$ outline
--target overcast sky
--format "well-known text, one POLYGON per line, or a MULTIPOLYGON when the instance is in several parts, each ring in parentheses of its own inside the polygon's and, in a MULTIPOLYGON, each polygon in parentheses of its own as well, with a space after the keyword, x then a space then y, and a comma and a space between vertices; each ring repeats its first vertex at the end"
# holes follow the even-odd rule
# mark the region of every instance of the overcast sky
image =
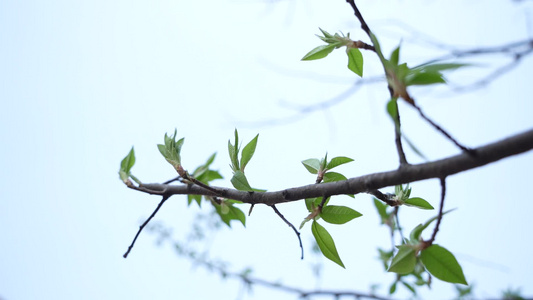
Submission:
MULTIPOLYGON (((192 170, 217 151, 215 166, 226 178, 214 184, 228 187, 231 174, 226 144, 236 127, 246 142, 260 133, 256 154, 246 170, 253 187, 275 190, 312 183, 314 179, 299 162, 308 158, 347 156, 356 160, 338 170, 349 177, 397 168, 392 125, 384 110, 389 94, 384 81, 354 89, 359 79, 346 68, 346 57, 340 50, 321 61, 301 62, 303 55, 322 43, 315 35, 320 27, 331 32, 350 32, 353 39, 367 40, 347 3, 341 0, 231 1, 23 1, 0 1, 0 132, 3 141, 0 151, 0 299, 9 300, 40 299, 241 299, 292 299, 296 296, 258 287, 252 294, 241 293, 241 282, 223 279, 201 267, 192 268, 190 261, 177 255, 168 243, 156 244, 157 236, 143 231, 128 259, 121 258, 139 226, 155 207, 160 198, 128 190, 117 176, 120 161, 134 145, 138 160, 132 172, 144 182, 162 182, 176 175, 156 149, 165 133, 175 131, 185 139, 182 155, 185 167, 192 170), (298 108, 335 99, 339 102, 327 109, 301 114, 298 108)), ((444 218, 436 241, 455 253, 478 297, 496 297, 505 287, 521 287, 524 294, 533 295, 529 191, 533 153, 528 153, 449 178, 445 208, 459 208, 444 218)), ((268 207, 257 206, 244 228, 236 223, 231 231, 223 227, 203 242, 193 244, 200 251, 208 250, 212 258, 231 262, 229 270, 240 271, 252 265, 254 276, 307 289, 322 288, 368 291, 371 284, 379 283, 384 296, 395 275, 384 273, 377 257, 376 247, 391 247, 386 228, 381 227, 370 196, 358 195, 355 199, 339 197, 336 203, 350 206, 365 215, 343 226, 327 225, 347 270, 311 253, 310 225, 301 230, 307 256, 302 262, 295 234, 268 207), (311 266, 319 261, 323 266, 321 279, 314 277, 311 266)), ((531 3, 506 0, 494 1, 381 0, 357 2, 387 54, 401 42, 403 60, 412 66, 447 53, 433 42, 452 45, 460 49, 499 45, 531 38, 531 3)), ((421 108, 465 144, 474 147, 532 128, 530 92, 532 60, 527 56, 515 69, 479 89, 457 93, 445 87, 412 90, 421 108)), ((400 105, 405 132, 431 160, 457 154, 457 149, 418 117, 408 106, 400 105)), ((172 229, 173 239, 184 240, 199 209, 187 207, 185 197, 171 197, 154 220, 172 229)), ((467 86, 508 61, 498 56, 467 59, 476 66, 449 74, 451 87, 467 86)), ((436 179, 413 184, 413 193, 437 206, 440 192, 436 179)), ((406 231, 437 213, 405 208, 400 217, 406 231)), ((307 215, 303 201, 277 207, 296 225, 307 215)), ((374 54, 365 52, 365 77, 381 76, 382 70, 374 54)), ((453 298, 453 286, 434 280, 433 290, 421 294, 453 298)), ((409 162, 423 162, 408 150, 409 162)), ((399 289, 399 297, 409 293, 399 289)))

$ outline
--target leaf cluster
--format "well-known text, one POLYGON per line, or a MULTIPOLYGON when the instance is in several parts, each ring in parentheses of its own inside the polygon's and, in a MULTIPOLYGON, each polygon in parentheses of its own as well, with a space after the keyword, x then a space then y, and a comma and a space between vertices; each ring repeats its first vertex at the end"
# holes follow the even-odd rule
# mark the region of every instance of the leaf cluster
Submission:
POLYGON ((254 191, 263 191, 265 190, 255 189, 251 187, 246 177, 244 172, 247 165, 253 156, 257 145, 259 134, 257 135, 240 151, 239 138, 237 129, 236 128, 234 133, 235 137, 235 142, 233 145, 229 139, 228 142, 228 150, 231 162, 230 166, 233 172, 233 176, 231 180, 232 185, 238 190, 253 192, 254 191), (239 153, 241 154, 239 160, 239 153))
POLYGON ((348 58, 348 69, 361 77, 363 74, 363 57, 361 52, 358 48, 356 42, 350 39, 350 34, 345 35, 336 33, 332 35, 323 29, 319 28, 323 35, 324 36, 317 35, 321 40, 327 43, 327 45, 322 45, 315 48, 306 54, 301 60, 305 61, 321 59, 330 54, 334 49, 338 49, 342 47, 346 47, 346 54, 348 58))
POLYGON ((181 149, 184 142, 184 137, 176 141, 177 130, 175 130, 172 137, 168 136, 165 132, 164 140, 164 144, 158 144, 157 146, 160 152, 166 160, 166 161, 172 165, 179 175, 183 177, 184 173, 183 174, 183 169, 181 165, 181 149))

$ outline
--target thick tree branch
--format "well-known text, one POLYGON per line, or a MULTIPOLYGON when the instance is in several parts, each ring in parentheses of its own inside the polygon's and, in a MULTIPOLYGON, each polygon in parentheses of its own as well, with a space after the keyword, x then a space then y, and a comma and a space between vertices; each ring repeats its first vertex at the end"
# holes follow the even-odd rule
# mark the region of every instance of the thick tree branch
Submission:
POLYGON ((356 194, 364 192, 370 192, 385 187, 414 182, 434 178, 441 178, 492 163, 501 159, 522 153, 533 149, 533 129, 478 148, 474 148, 476 155, 464 153, 436 161, 414 165, 407 165, 398 170, 376 173, 336 182, 307 185, 273 192, 246 192, 228 188, 218 187, 219 195, 195 185, 142 184, 138 187, 134 186, 130 188, 151 194, 167 196, 182 194, 194 194, 210 196, 219 196, 240 201, 251 204, 262 204, 271 205, 327 195, 356 194))

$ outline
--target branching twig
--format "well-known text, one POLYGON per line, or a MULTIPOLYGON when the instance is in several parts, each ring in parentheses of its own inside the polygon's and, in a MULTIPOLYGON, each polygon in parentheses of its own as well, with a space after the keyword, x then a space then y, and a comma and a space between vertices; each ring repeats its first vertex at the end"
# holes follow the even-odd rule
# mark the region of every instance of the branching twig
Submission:
POLYGON ((302 298, 306 297, 321 296, 329 296, 335 299, 341 296, 351 296, 357 299, 393 300, 391 298, 381 297, 371 293, 367 293, 350 290, 308 290, 283 284, 278 281, 271 281, 251 276, 249 271, 237 272, 232 272, 227 269, 227 263, 210 259, 204 255, 199 255, 196 251, 189 249, 181 242, 171 240, 168 236, 164 236, 172 244, 173 244, 177 254, 187 258, 197 265, 205 268, 212 272, 219 274, 222 278, 231 278, 239 280, 248 285, 256 285, 265 287, 273 290, 295 294, 302 298))
POLYGON ((302 261, 304 257, 304 251, 300 235, 300 233, 291 222, 288 221, 279 211, 276 207, 275 205, 271 205, 271 206, 277 215, 290 227, 291 227, 297 236, 301 250, 301 257, 302 261))
POLYGON ((145 222, 140 226, 138 231, 135 236, 131 244, 128 248, 126 252, 124 253, 123 257, 126 258, 132 249, 137 239, 141 232, 144 228, 156 214, 163 204, 170 196, 171 195, 163 195, 163 197, 161 201, 153 212, 145 222))

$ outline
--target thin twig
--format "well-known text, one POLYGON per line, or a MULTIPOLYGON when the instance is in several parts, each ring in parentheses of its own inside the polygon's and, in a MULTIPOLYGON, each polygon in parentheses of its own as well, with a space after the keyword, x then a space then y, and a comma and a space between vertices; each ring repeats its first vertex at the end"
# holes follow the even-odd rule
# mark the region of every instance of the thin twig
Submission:
POLYGON ((168 195, 163 195, 163 197, 161 201, 153 212, 145 222, 140 226, 138 231, 133 240, 131 244, 128 248, 126 252, 124 253, 123 257, 126 258, 132 249, 137 239, 141 232, 144 228, 156 214, 163 204, 170 196, 168 195))
POLYGON ((346 0, 346 2, 350 4, 352 7, 354 11, 354 13, 357 19, 360 21, 362 30, 366 32, 369 37, 371 37, 371 31, 369 27, 364 19, 362 15, 358 9, 354 1, 355 0, 346 0))
POLYGON ((475 155, 475 151, 473 149, 466 147, 461 144, 455 139, 445 130, 440 126, 434 122, 428 117, 424 114, 420 107, 413 103, 409 103, 419 112, 420 116, 433 126, 438 131, 445 136, 454 144, 459 148, 467 153, 471 155, 475 155))
MULTIPOLYGON (((402 140, 400 115, 398 107, 397 101, 394 101, 394 105, 396 106, 395 111, 396 109, 396 117, 394 121, 395 125, 395 142, 399 158, 400 167, 402 167, 408 164, 405 153, 403 149, 402 140)), ((389 89, 391 93, 391 98, 393 93, 389 85, 389 89)))
POLYGON ((394 211, 396 222, 397 227, 400 234, 400 236, 402 243, 403 244, 405 240, 402 229, 400 225, 398 213, 399 211, 399 206, 396 206, 394 209, 394 211))
POLYGON ((291 222, 288 221, 279 211, 276 207, 275 205, 271 205, 271 206, 275 212, 287 225, 291 227, 297 236, 301 250, 301 257, 302 261, 304 257, 304 251, 300 235, 300 233, 291 222))
POLYGON ((330 196, 328 195, 326 195, 322 197, 322 200, 318 207, 320 211, 321 212, 327 200, 330 196))
POLYGON ((182 178, 180 177, 182 176, 178 176, 174 178, 164 182, 164 184, 169 184, 176 181, 181 181, 182 178))
POLYGON ((203 183, 187 173, 186 172, 186 176, 184 179, 188 180, 194 184, 195 184, 201 187, 214 193, 219 196, 223 196, 223 192, 220 190, 203 183))
POLYGON ((392 198, 386 194, 384 194, 380 191, 378 190, 369 190, 371 191, 367 191, 367 193, 372 195, 378 199, 382 201, 388 205, 392 207, 398 206, 396 205, 398 204, 394 201, 390 199, 392 198))
POLYGON ((433 243, 436 237, 442 219, 444 203, 446 191, 446 185, 445 178, 440 178, 441 192, 441 198, 440 203, 439 212, 436 225, 430 240, 426 241, 426 244, 429 246, 433 243))

